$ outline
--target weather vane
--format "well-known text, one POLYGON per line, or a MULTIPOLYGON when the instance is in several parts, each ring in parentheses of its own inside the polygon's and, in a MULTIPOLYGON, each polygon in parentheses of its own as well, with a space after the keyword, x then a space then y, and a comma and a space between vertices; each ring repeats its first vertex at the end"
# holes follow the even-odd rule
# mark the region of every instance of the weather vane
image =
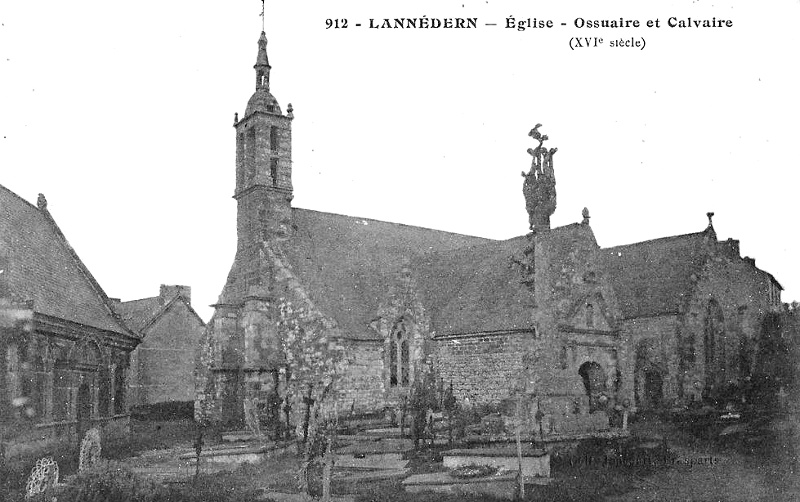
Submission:
POLYGON ((265 31, 265 20, 264 22, 265 16, 265 0, 261 0, 262 6, 262 12, 260 13, 260 17, 262 17, 262 32, 265 31))

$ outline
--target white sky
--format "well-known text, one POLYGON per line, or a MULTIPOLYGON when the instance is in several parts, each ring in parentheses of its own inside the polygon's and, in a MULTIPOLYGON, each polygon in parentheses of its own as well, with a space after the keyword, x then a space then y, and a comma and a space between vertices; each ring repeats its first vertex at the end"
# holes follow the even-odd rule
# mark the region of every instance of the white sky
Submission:
MULTIPOLYGON (((520 172, 530 168, 528 131, 539 121, 559 151, 555 158, 558 200, 553 226, 579 221, 582 207, 590 208, 592 227, 602 247, 703 230, 711 210, 719 238, 740 238, 742 254, 751 256, 785 286, 784 301, 798 300, 800 240, 796 229, 800 87, 796 34, 800 8, 798 0, 751 1, 591 2, 484 0, 401 1, 307 0, 266 3, 272 91, 283 107, 294 105, 293 142, 295 206, 501 239, 523 234, 528 230, 520 172), (478 30, 372 30, 368 18, 422 17, 478 17, 478 30), (575 29, 573 19, 661 19, 661 29, 575 29), (685 29, 665 27, 670 16, 733 19, 733 28, 685 29), (556 28, 520 31, 503 29, 508 15, 554 20, 556 28), (604 47, 571 51, 567 42, 572 36, 604 37, 604 47), (607 47, 611 38, 644 37, 645 50, 607 47), (326 18, 348 18, 349 29, 325 30, 326 18)), ((136 2, 10 0, 0 10, 0 183, 34 204, 39 191, 47 196, 50 210, 71 243, 108 294, 126 300, 156 295, 160 283, 192 285, 194 306, 208 320, 235 253, 234 150, 233 114, 242 113, 253 90, 261 2, 140 1, 136 2)))

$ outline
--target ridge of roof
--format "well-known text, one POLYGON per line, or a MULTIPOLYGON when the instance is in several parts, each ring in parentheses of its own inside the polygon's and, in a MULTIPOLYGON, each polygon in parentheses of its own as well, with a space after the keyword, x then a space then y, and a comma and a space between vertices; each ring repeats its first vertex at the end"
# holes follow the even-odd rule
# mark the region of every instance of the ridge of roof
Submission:
POLYGON ((633 247, 658 244, 668 241, 672 241, 682 239, 686 239, 694 237, 704 237, 707 231, 703 231, 656 238, 643 241, 639 241, 627 244, 623 244, 609 247, 601 247, 601 251, 610 251, 625 248, 629 248, 633 247))
POLYGON ((144 332, 154 324, 173 306, 176 301, 182 301, 191 314, 195 316, 202 326, 207 325, 183 295, 175 294, 170 300, 161 305, 161 296, 150 297, 120 302, 116 306, 123 318, 129 320, 138 325, 136 328, 144 336, 144 332))
POLYGON ((170 301, 166 302, 163 306, 147 323, 142 329, 143 330, 147 329, 153 325, 178 301, 182 302, 188 309, 200 322, 201 326, 205 326, 206 324, 193 308, 183 295, 177 293, 170 301))
POLYGON ((292 207, 292 211, 299 211, 312 213, 346 219, 355 220, 359 220, 365 222, 371 222, 381 224, 386 224, 411 229, 416 229, 426 231, 465 237, 476 239, 482 239, 491 242, 497 242, 501 240, 449 231, 403 223, 351 215, 342 214, 296 207, 292 207))

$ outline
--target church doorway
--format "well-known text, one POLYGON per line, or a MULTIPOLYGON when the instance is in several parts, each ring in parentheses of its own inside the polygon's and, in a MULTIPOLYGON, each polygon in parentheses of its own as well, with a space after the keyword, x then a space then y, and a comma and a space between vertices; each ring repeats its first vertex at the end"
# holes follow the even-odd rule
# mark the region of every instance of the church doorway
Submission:
POLYGON ((603 408, 607 399, 606 375, 602 367, 596 362, 590 361, 581 365, 579 369, 579 375, 581 376, 586 394, 589 398, 589 408, 590 412, 603 408))
POLYGON ((92 404, 90 384, 85 381, 80 384, 78 390, 76 408, 76 418, 77 426, 76 430, 78 439, 80 441, 91 427, 92 404))
POLYGON ((661 373, 655 370, 645 371, 644 378, 644 391, 647 407, 652 409, 660 406, 663 398, 663 379, 661 373))

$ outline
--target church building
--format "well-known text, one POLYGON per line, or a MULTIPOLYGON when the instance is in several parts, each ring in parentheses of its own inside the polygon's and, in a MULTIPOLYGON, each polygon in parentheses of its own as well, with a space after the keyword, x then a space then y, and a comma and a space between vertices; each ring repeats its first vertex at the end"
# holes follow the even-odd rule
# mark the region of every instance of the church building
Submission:
POLYGON ((556 208, 555 153, 537 126, 530 132, 532 164, 521 185, 531 226, 527 234, 501 241, 381 221, 292 207, 291 126, 294 118, 291 103, 284 110, 270 91, 270 69, 264 32, 258 40, 255 90, 243 114, 235 118, 235 198, 237 205, 237 252, 202 343, 197 375, 196 417, 217 422, 241 422, 257 402, 301 403, 328 386, 342 410, 374 411, 399 405, 421 374, 433 370, 437 379, 451 385, 461 403, 498 404, 521 393, 551 433, 577 431, 596 413, 618 405, 634 410, 685 404, 747 377, 753 369, 760 319, 780 306, 780 283, 739 253, 738 240, 718 240, 709 214, 707 227, 699 232, 604 249, 597 244, 586 208, 576 223, 550 229, 550 218, 556 208))

